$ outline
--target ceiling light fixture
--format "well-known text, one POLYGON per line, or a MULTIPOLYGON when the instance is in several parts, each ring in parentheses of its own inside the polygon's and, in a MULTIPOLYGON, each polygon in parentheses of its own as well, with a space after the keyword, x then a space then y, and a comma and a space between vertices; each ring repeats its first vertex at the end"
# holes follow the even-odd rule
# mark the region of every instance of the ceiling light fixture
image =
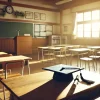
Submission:
POLYGON ((56 5, 60 5, 71 1, 73 0, 62 0, 58 2, 56 2, 56 5))

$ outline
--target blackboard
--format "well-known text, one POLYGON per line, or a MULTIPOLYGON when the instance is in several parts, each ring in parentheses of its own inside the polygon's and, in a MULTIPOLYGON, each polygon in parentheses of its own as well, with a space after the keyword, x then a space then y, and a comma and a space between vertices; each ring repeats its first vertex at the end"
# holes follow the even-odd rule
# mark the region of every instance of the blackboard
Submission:
POLYGON ((14 37, 18 35, 18 31, 19 31, 19 36, 24 36, 24 34, 30 34, 33 37, 33 24, 32 23, 22 23, 22 22, 3 22, 3 21, 0 21, 0 37, 14 37), (19 30, 20 30, 20 31, 19 30))

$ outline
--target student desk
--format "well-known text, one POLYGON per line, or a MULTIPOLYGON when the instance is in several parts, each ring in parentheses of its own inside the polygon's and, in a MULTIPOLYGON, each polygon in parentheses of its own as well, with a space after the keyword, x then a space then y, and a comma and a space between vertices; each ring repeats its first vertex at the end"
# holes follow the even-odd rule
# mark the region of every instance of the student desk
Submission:
MULTIPOLYGON (((14 63, 12 62, 16 63, 18 61, 22 61, 23 60, 27 61, 27 64, 29 71, 30 74, 29 60, 33 58, 21 55, 18 55, 16 56, 2 57, 0 59, 0 63, 2 64, 5 71, 5 80, 7 77, 7 64, 10 63, 14 63)), ((24 66, 23 67, 24 69, 24 66)))
POLYGON ((44 51, 47 50, 48 51, 49 50, 56 51, 54 50, 59 50, 63 47, 56 47, 52 46, 49 46, 45 47, 38 47, 38 60, 40 60, 39 54, 40 56, 40 50, 42 54, 42 60, 44 60, 44 51))
MULTIPOLYGON (((52 79, 53 73, 53 72, 46 71, 38 73, 27 75, 17 77, 13 78, 6 79, 2 80, 0 80, 3 85, 9 90, 13 99, 14 100, 69 100, 68 98, 70 98, 70 100, 89 100, 93 100, 93 97, 98 98, 96 97, 100 96, 100 75, 97 74, 92 72, 85 71, 83 70, 82 72, 87 79, 88 77, 93 80, 95 80, 95 83, 91 85, 88 85, 80 81, 77 85, 73 84, 73 80, 70 82, 59 82, 52 79), (92 97, 92 99, 89 98, 92 97)), ((75 74, 75 72, 73 76, 77 75, 75 74)))

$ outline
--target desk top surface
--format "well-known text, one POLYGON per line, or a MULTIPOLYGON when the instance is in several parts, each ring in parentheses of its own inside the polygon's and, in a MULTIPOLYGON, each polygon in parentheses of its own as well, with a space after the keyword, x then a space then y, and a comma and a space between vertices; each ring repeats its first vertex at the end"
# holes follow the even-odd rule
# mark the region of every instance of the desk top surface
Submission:
POLYGON ((88 48, 72 48, 74 49, 69 49, 69 51, 76 52, 83 52, 91 50, 88 48))
POLYGON ((33 58, 21 55, 17 55, 19 56, 15 56, 3 57, 0 58, 0 62, 7 62, 11 61, 24 60, 29 60, 33 58))
POLYGON ((8 54, 6 52, 0 52, 0 55, 8 54))
MULTIPOLYGON (((78 92, 79 93, 83 94, 86 89, 87 91, 86 95, 91 95, 92 92, 88 92, 91 91, 93 91, 94 92, 96 88, 96 93, 100 92, 99 89, 100 91, 100 75, 97 74, 92 72, 91 73, 87 71, 85 71, 83 70, 82 72, 86 78, 90 78, 91 77, 94 81, 95 79, 95 83, 91 85, 86 85, 85 83, 79 82, 77 85, 73 84, 73 81, 69 82, 71 83, 65 82, 59 82, 55 81, 52 79, 53 75, 53 72, 46 71, 34 74, 27 75, 14 78, 10 79, 7 79, 1 80, 2 84, 4 84, 8 90, 14 94, 15 94, 15 95, 18 99, 25 100, 68 100, 65 98, 71 97, 69 98, 74 97, 74 95, 78 96, 78 92), (89 94, 87 93, 91 93, 89 94)), ((73 100, 75 99, 70 99, 73 100)), ((88 99, 83 99, 86 100, 88 99)))

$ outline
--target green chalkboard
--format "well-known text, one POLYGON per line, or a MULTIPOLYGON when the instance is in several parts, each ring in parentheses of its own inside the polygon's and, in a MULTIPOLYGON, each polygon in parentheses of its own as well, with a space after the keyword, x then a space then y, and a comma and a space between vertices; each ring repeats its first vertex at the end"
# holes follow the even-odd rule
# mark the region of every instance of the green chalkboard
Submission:
POLYGON ((31 36, 33 36, 33 24, 32 23, 22 23, 22 22, 3 22, 3 21, 0 21, 0 37, 14 37, 18 35, 18 31, 19 31, 19 36, 24 36, 24 34, 30 34, 31 36), (20 31, 19 30, 20 30, 20 31))

